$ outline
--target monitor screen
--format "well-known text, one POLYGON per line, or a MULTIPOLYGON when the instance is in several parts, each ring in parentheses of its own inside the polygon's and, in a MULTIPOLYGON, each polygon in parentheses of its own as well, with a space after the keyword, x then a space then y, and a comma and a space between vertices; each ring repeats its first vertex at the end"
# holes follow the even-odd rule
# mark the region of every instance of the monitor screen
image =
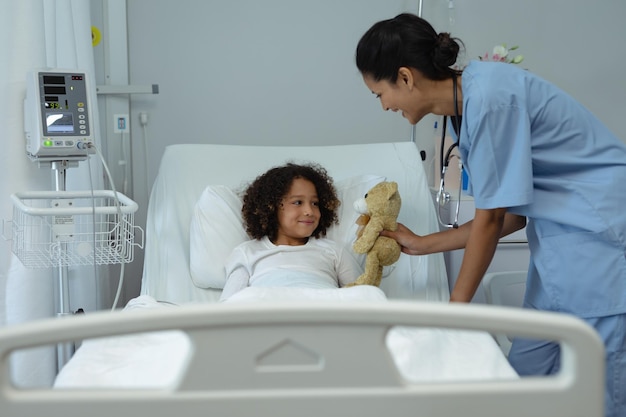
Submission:
POLYGON ((74 133, 75 129, 74 130, 73 114, 68 112, 61 113, 46 113, 46 134, 51 135, 55 133, 74 133))

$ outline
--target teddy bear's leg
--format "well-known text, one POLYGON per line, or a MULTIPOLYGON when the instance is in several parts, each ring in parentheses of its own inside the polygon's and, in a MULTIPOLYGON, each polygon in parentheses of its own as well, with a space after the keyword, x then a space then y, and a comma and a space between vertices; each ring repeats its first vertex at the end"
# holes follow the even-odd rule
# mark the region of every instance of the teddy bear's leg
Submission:
POLYGON ((346 286, 363 285, 368 285, 379 286, 381 281, 383 267, 380 262, 376 253, 371 252, 367 254, 364 272, 352 283, 346 286))
POLYGON ((378 269, 373 283, 369 285, 373 285, 379 287, 381 283, 383 270, 383 265, 378 264, 378 269))

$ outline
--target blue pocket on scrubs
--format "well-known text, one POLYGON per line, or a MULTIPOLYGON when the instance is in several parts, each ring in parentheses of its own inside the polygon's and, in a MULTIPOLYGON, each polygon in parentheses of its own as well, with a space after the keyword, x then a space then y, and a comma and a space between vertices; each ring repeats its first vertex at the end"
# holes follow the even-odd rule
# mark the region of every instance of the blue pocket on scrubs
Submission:
POLYGON ((538 294, 537 307, 574 314, 583 317, 597 317, 624 313, 626 309, 626 259, 623 248, 614 240, 602 233, 574 232, 539 238, 539 248, 533 254, 535 265, 539 273, 541 286, 546 294, 538 294))

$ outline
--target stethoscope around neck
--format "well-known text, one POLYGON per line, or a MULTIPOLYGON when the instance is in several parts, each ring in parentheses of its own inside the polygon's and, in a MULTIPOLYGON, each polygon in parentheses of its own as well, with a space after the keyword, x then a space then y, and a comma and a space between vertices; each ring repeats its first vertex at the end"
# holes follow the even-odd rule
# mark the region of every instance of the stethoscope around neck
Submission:
POLYGON ((437 215, 440 225, 446 228, 453 228, 455 229, 459 227, 458 223, 461 197, 462 187, 462 181, 460 177, 456 206, 454 214, 454 219, 452 223, 443 222, 441 214, 441 209, 450 201, 451 197, 450 193, 445 190, 445 176, 452 158, 458 158, 459 168, 461 174, 463 169, 462 160, 458 154, 453 154, 454 149, 459 147, 461 119, 459 113, 457 97, 457 78, 456 74, 452 77, 453 83, 454 116, 450 116, 457 138, 456 142, 451 145, 444 154, 447 120, 448 116, 444 116, 440 147, 441 147, 440 156, 440 163, 441 171, 439 189, 436 196, 437 206, 437 215))

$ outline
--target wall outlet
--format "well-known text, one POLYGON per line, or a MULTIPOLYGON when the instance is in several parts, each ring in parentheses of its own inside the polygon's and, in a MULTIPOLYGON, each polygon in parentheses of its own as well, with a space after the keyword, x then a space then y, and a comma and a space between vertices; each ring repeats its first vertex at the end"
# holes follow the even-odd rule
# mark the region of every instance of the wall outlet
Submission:
POLYGON ((113 118, 114 133, 126 133, 130 132, 130 120, 128 114, 115 114, 113 118))

